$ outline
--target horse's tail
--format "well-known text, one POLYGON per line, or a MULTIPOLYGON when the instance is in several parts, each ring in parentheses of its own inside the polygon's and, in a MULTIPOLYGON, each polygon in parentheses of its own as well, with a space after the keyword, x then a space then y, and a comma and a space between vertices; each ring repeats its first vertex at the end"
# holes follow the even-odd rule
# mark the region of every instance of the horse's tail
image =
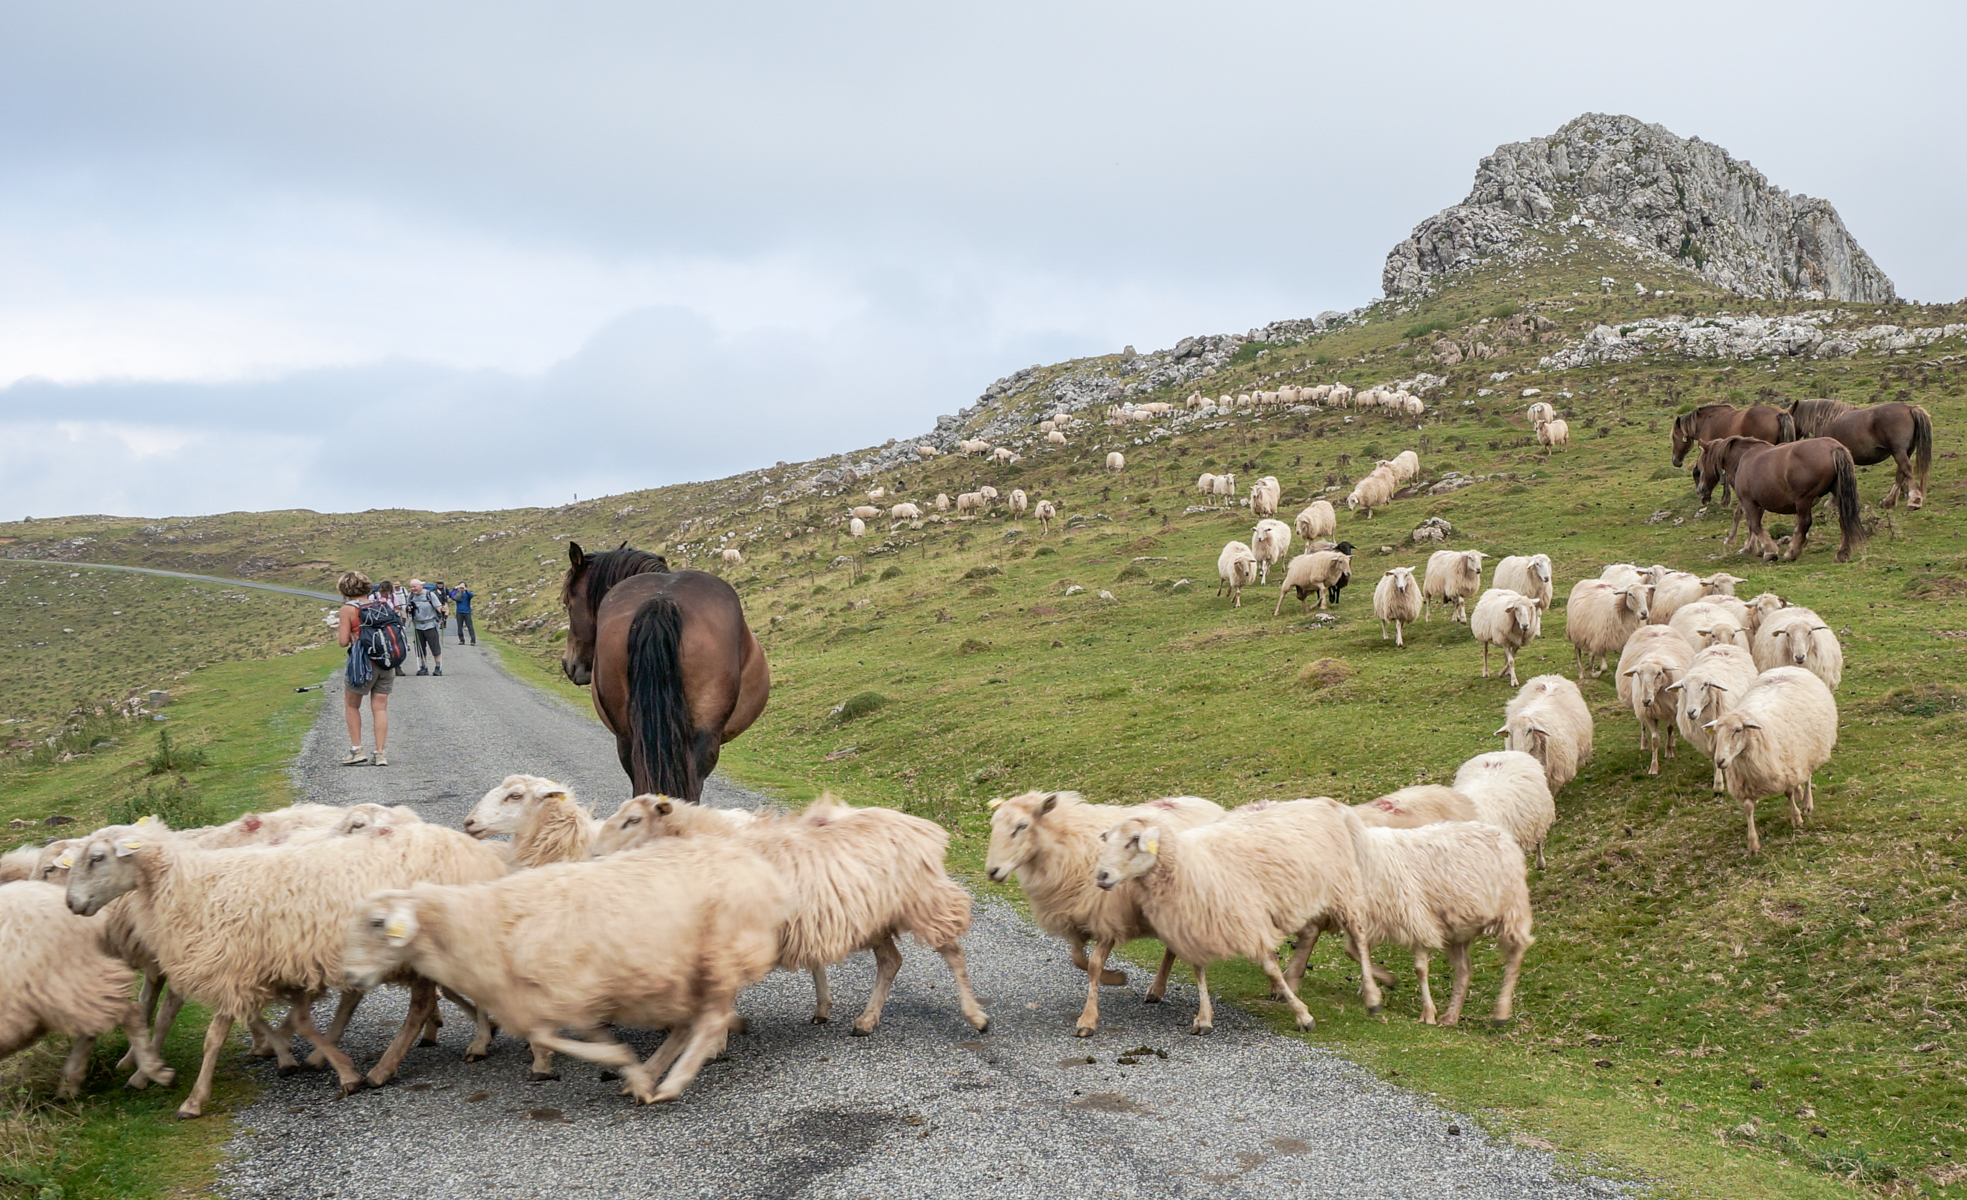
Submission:
POLYGON ((695 801, 701 789, 694 750, 694 730, 683 686, 680 646, 682 615, 673 599, 659 595, 645 602, 636 612, 628 634, 629 722, 633 739, 631 763, 636 791, 695 801))
POLYGON ((1913 434, 1910 449, 1914 461, 1915 477, 1919 489, 1923 494, 1932 456, 1933 434, 1930 415, 1922 406, 1909 406, 1913 422, 1913 434))
POLYGON ((1798 441, 1799 436, 1797 423, 1791 411, 1778 409, 1777 414, 1777 431, 1776 444, 1798 441))
POLYGON ((1861 520, 1858 486, 1853 457, 1848 448, 1839 445, 1834 449, 1835 489, 1841 535, 1845 549, 1854 549, 1865 539, 1861 520))

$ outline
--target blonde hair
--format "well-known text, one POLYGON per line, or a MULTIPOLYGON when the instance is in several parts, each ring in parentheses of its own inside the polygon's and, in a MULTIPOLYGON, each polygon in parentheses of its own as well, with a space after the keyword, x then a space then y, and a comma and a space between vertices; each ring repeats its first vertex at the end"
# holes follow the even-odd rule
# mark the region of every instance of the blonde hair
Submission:
POLYGON ((338 582, 338 590, 343 597, 351 599, 366 596, 372 589, 371 581, 367 576, 357 571, 351 571, 340 575, 338 582))

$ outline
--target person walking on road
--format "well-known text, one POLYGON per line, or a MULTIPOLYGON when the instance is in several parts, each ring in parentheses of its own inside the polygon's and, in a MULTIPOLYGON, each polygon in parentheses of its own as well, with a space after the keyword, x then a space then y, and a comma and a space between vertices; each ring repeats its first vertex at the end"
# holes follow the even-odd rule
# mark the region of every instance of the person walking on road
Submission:
MULTIPOLYGON (((358 765, 372 761, 375 766, 387 766, 386 747, 388 732, 388 699, 397 674, 378 662, 369 673, 369 682, 361 686, 345 685, 345 714, 351 747, 342 765, 358 765), (361 707, 364 696, 369 698, 374 750, 373 760, 363 750, 361 707)), ((344 600, 338 612, 338 642, 353 653, 363 653, 359 644, 363 608, 379 609, 388 603, 372 592, 370 580, 359 572, 352 571, 339 576, 338 589, 344 600)))
MULTIPOLYGON (((388 604, 401 616, 406 612, 408 601, 408 590, 396 586, 392 581, 385 579, 375 585, 375 589, 371 598, 388 604)), ((394 669, 394 674, 399 677, 408 674, 400 662, 394 669)))
POLYGON ((409 612, 415 631, 416 651, 420 664, 417 676, 433 675, 441 677, 441 602, 434 593, 425 588, 421 580, 412 579, 409 590, 409 612), (434 671, 424 663, 427 655, 435 667, 434 671))
POLYGON ((454 604, 457 623, 458 645, 466 644, 467 632, 472 645, 476 645, 475 626, 472 616, 472 604, 473 594, 464 583, 460 583, 451 590, 450 597, 454 604))

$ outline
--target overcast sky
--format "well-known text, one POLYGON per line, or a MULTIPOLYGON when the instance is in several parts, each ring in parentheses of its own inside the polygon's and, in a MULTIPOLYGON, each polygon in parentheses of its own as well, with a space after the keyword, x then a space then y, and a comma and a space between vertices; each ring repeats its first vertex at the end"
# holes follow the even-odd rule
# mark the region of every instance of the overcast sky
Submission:
POLYGON ((1959 123, 1967 98, 1967 9, 1932 4, 1652 4, 1647 6, 1261 3, 722 4, 356 0, 331 5, 19 0, 0 12, 0 516, 95 512, 156 515, 299 506, 477 508, 548 503, 812 457, 920 432, 1018 366, 1353 307, 1377 298, 1383 256, 1416 222, 1465 195, 1479 158, 1500 143, 1546 134, 1582 111, 1625 112, 1722 145, 1787 189, 1827 198, 1906 297, 1946 301, 1967 294, 1959 123))

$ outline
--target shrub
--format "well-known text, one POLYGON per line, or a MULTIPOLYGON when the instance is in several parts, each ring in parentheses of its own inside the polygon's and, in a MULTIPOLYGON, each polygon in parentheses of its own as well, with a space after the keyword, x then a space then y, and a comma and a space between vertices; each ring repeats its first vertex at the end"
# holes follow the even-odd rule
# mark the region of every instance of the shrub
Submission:
POLYGON ((1449 327, 1445 321, 1438 319, 1433 319, 1414 324, 1405 330, 1402 335, 1405 339, 1411 340, 1423 338, 1433 333, 1445 330, 1449 327))
POLYGON ((104 825, 132 825, 148 816, 155 816, 174 830, 192 829, 215 823, 216 819, 207 803, 176 779, 149 782, 142 797, 129 797, 111 806, 105 813, 104 825))
POLYGON ((883 581, 900 577, 904 573, 900 565, 892 564, 883 569, 878 578, 883 581))
POLYGON ((835 725, 842 725, 875 712, 889 703, 889 698, 877 692, 871 691, 863 691, 833 707, 828 714, 828 720, 835 725))
POLYGON ((208 756, 203 749, 183 746, 173 741, 169 729, 160 730, 158 749, 147 759, 148 773, 153 776, 171 773, 180 773, 188 768, 208 766, 208 756))
POLYGON ((987 564, 971 568, 964 573, 962 579, 980 579, 988 576, 1001 574, 1001 568, 994 564, 987 564))
POLYGON ((958 653, 966 655, 989 652, 992 648, 989 643, 973 638, 966 638, 958 648, 958 653))
POLYGON ((1517 304, 1505 302, 1490 309, 1486 314, 1490 319, 1505 320, 1517 314, 1521 310, 1517 304))

